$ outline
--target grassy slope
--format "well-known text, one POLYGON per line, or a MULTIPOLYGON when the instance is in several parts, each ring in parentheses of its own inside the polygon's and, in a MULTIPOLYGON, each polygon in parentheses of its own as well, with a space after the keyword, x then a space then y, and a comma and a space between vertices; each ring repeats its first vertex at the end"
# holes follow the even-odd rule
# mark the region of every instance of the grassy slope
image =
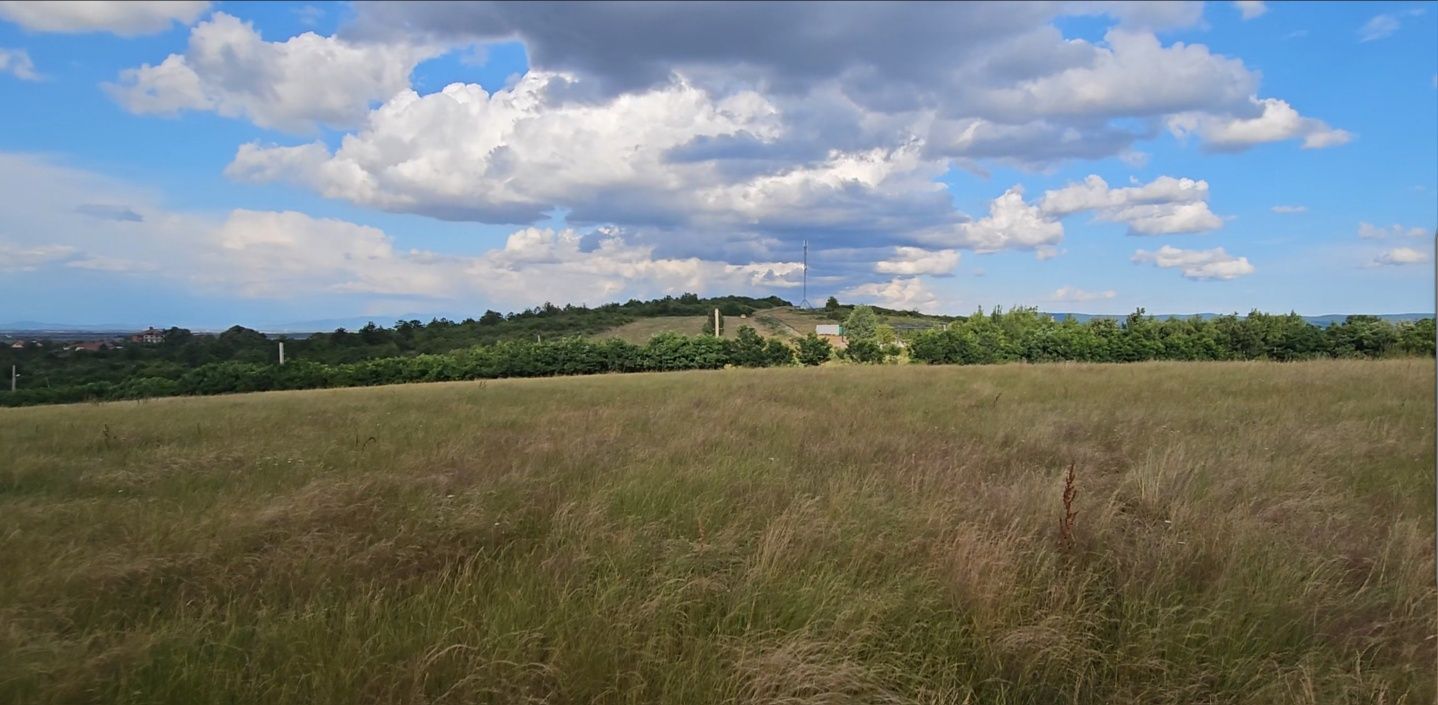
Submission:
POLYGON ((313 703, 524 702, 1421 703, 1434 702, 1433 363, 1419 361, 780 369, 426 385, 0 410, 0 703, 313 703), (1076 551, 1056 547, 1060 470, 1073 462, 1079 479, 1076 551))
MULTIPOLYGON (((815 325, 836 323, 820 310, 804 310, 791 307, 780 307, 756 312, 746 320, 735 316, 726 317, 724 337, 734 337, 741 326, 748 325, 764 336, 789 340, 815 331, 815 325)), ((641 345, 660 332, 675 332, 687 335, 697 334, 708 319, 701 316, 677 316, 673 317, 647 317, 592 335, 595 338, 617 337, 641 345)), ((935 319, 922 316, 896 315, 879 317, 882 322, 901 325, 935 325, 935 319)))
MULTIPOLYGON (((725 317, 723 335, 727 338, 734 338, 742 326, 748 325, 765 337, 778 337, 786 340, 805 333, 813 332, 815 324, 832 322, 813 313, 798 311, 787 307, 757 312, 748 318, 733 316, 725 317)), ((595 338, 606 338, 615 337, 637 344, 643 344, 655 335, 664 332, 672 332, 688 335, 697 335, 705 324, 712 325, 712 320, 703 316, 665 316, 644 318, 589 336, 595 338)))

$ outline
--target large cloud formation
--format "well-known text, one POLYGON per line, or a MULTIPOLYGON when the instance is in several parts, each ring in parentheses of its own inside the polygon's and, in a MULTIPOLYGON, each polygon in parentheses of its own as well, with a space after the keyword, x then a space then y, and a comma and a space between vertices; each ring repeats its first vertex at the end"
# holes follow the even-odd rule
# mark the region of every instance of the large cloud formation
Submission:
MULTIPOLYGON (((963 213, 942 177, 956 167, 982 173, 994 165, 1046 170, 1065 161, 1119 158, 1140 165, 1144 142, 1176 136, 1209 151, 1237 151, 1288 140, 1311 150, 1342 145, 1353 136, 1260 91, 1260 74, 1202 44, 1165 40, 1162 32, 1201 24, 1204 7, 1195 3, 772 4, 674 3, 582 4, 405 2, 357 4, 355 17, 331 37, 310 33, 268 42, 249 24, 219 11, 193 29, 185 52, 122 73, 110 91, 134 113, 211 111, 293 135, 340 129, 315 141, 276 136, 240 146, 226 173, 240 182, 288 182, 335 199, 385 211, 527 228, 560 212, 582 242, 609 231, 654 261, 705 261, 740 267, 752 262, 794 262, 807 239, 821 261, 825 252, 869 252, 875 258, 846 266, 831 286, 892 301, 932 301, 917 288, 954 270, 960 251, 1027 250, 1044 259, 1060 254, 1066 218, 1081 215, 1122 226, 1131 236, 1165 236, 1218 230, 1225 221, 1209 208, 1209 183, 1186 175, 1115 187, 1096 175, 1028 199, 1021 185, 989 193, 985 212, 963 213), (528 72, 504 85, 458 83, 424 94, 409 85, 415 66, 444 52, 515 41, 524 43, 528 72), (1107 26, 1100 40, 1066 37, 1059 28, 1064 15, 1098 15, 1107 26)), ((1235 272, 1242 267, 1198 265, 1184 270, 1235 272)), ((1262 7, 1249 3, 1243 17, 1257 17, 1262 7)))

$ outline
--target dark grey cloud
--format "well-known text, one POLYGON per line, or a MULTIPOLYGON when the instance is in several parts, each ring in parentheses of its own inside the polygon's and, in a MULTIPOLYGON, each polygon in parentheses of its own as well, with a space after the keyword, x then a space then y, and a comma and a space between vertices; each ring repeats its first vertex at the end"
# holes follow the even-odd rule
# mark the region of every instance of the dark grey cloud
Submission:
MULTIPOLYGON (((699 76, 706 65, 764 80, 770 91, 803 93, 812 83, 854 72, 867 72, 879 85, 870 97, 882 102, 886 84, 918 85, 978 57, 1004 55, 1002 72, 1013 79, 1053 70, 1052 61, 1083 58, 1053 41, 1032 42, 1027 52, 1002 52, 1004 45, 1029 33, 1053 33, 1046 24, 1063 10, 1063 3, 893 3, 881 2, 818 3, 798 2, 744 3, 715 2, 517 3, 377 2, 356 5, 357 17, 344 31, 356 37, 383 38, 404 37, 459 42, 517 39, 524 41, 534 67, 575 73, 602 84, 611 93, 637 90, 666 81, 676 69, 699 76)), ((912 90, 894 90, 889 101, 912 102, 912 90)))
POLYGON ((1154 137, 1158 132, 1158 125, 1150 121, 1140 126, 1125 128, 1102 120, 1082 121, 1066 124, 1041 120, 1022 125, 1011 125, 981 121, 948 121, 937 124, 932 128, 926 141, 927 153, 937 156, 1003 160, 1029 167, 1043 167, 1065 160, 1096 160, 1126 152, 1137 141, 1154 137))
POLYGON ((1062 15, 1106 15, 1125 36, 1140 37, 1144 31, 1192 25, 1201 20, 1202 3, 1014 2, 956 3, 877 3, 576 2, 520 3, 373 2, 356 5, 357 17, 342 31, 353 36, 462 43, 516 40, 525 43, 533 68, 576 75, 573 85, 548 89, 549 100, 599 100, 668 83, 677 75, 717 96, 754 88, 775 102, 792 128, 781 140, 762 141, 741 135, 699 140, 674 151, 670 158, 678 162, 716 161, 725 174, 747 175, 777 168, 771 161, 810 163, 830 151, 895 147, 916 136, 905 131, 916 115, 930 113, 940 120, 926 152, 934 156, 1003 160, 1024 166, 1047 167, 1064 160, 1105 158, 1125 152, 1155 131, 1123 129, 1110 123, 1134 116, 1146 118, 1213 105, 1232 111, 1245 111, 1254 88, 1241 65, 1213 59, 1203 47, 1161 57, 1162 46, 1125 38, 1123 58, 1094 43, 1066 39, 1053 21, 1062 15), (1129 75, 1168 61, 1187 86, 1149 85, 1129 80, 1129 75), (958 141, 944 120, 987 120, 976 138, 958 141), (1061 77, 1070 69, 1089 72, 1069 80, 1061 77), (1095 91, 1106 98, 1082 100, 1095 91), (894 118, 874 126, 876 116, 894 118))

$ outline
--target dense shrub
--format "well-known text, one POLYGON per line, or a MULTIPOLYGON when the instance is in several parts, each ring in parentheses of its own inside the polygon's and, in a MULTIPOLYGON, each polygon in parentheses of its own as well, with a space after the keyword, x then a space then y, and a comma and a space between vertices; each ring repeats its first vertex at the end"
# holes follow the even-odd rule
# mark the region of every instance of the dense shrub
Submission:
POLYGON ((748 367, 761 367, 769 365, 769 358, 764 339, 750 326, 742 326, 738 331, 736 338, 732 343, 731 358, 736 365, 748 367))
POLYGON ((1097 317, 1083 324, 1071 319, 1059 321, 1023 308, 979 314, 919 333, 909 341, 911 359, 932 364, 981 364, 1019 361, 1034 362, 1058 361, 1123 362, 1150 360, 1267 360, 1286 361, 1328 357, 1378 358, 1405 355, 1433 356, 1434 352, 1434 319, 1392 324, 1372 316, 1349 316, 1344 322, 1323 329, 1294 314, 1278 316, 1255 312, 1243 317, 1228 315, 1211 318, 1155 319, 1140 309, 1121 321, 1097 317))
POLYGON ((832 347, 829 342, 813 333, 809 333, 798 341, 797 357, 800 364, 808 366, 817 366, 829 360, 832 355, 832 347))
POLYGON ((874 364, 882 362, 885 356, 883 348, 874 339, 859 339, 850 341, 844 353, 847 358, 855 363, 874 364))

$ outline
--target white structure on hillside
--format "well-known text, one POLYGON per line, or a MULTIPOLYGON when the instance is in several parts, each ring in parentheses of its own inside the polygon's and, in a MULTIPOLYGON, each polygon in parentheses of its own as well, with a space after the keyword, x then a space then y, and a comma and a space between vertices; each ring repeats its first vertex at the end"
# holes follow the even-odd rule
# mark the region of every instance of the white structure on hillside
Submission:
POLYGON ((843 334, 842 326, 835 324, 822 324, 815 326, 815 333, 820 336, 842 336, 843 334))

